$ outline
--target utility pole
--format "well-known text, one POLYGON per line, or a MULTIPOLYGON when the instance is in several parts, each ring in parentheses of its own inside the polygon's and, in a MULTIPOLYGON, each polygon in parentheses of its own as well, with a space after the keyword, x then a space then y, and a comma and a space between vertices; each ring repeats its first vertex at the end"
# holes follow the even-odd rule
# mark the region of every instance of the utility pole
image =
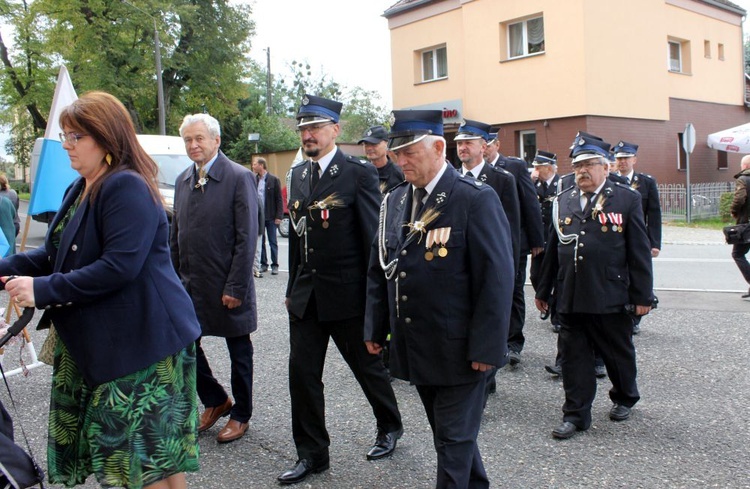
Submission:
POLYGON ((271 68, 270 47, 266 48, 267 54, 267 74, 266 87, 267 91, 266 95, 267 101, 267 114, 271 116, 272 110, 272 92, 271 88, 272 82, 271 68))
POLYGON ((153 21, 154 25, 154 38, 155 60, 155 67, 157 83, 157 100, 159 116, 159 130, 161 135, 166 135, 165 118, 165 110, 163 84, 161 59, 160 52, 160 43, 157 26, 157 22, 155 17, 147 12, 125 0, 121 0, 123 4, 127 5, 150 17, 153 21))

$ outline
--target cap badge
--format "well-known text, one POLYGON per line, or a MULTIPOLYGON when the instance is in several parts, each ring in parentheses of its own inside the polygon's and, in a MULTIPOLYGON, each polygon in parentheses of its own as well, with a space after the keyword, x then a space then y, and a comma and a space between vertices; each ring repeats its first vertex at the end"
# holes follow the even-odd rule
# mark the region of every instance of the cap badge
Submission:
POLYGON ((579 147, 580 146, 582 146, 586 143, 585 142, 583 138, 580 138, 578 142, 579 147))
POLYGON ((463 119, 459 127, 464 127, 466 125, 466 121, 464 120, 463 119))
POLYGON ((308 105, 310 102, 309 98, 306 96, 304 96, 302 100, 302 105, 308 105))
POLYGON ((372 136, 372 132, 373 134, 372 130, 368 130, 366 134, 367 137, 372 136))

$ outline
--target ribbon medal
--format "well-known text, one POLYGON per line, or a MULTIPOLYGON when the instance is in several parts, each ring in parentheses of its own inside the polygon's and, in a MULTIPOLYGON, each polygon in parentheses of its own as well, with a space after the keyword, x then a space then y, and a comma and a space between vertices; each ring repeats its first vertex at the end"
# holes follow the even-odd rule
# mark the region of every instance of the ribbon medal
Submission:
POLYGON ((321 212, 321 217, 323 221, 321 225, 325 229, 329 228, 330 223, 328 222, 329 214, 329 210, 327 209, 322 209, 321 212))
POLYGON ((609 219, 613 224, 612 228, 613 232, 623 232, 622 221, 623 223, 623 217, 621 213, 608 213, 609 219))
POLYGON ((601 213, 597 215, 598 219, 602 225, 601 229, 603 233, 608 231, 607 222, 607 217, 608 216, 603 213, 601 213))

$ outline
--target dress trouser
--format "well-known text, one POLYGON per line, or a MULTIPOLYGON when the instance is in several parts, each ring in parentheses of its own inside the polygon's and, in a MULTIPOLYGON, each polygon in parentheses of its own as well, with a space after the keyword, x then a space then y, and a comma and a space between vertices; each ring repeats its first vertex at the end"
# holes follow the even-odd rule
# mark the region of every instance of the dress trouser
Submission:
POLYGON ((738 267, 743 277, 750 286, 750 261, 749 263, 746 256, 750 250, 750 243, 746 243, 744 244, 737 244, 733 245, 732 251, 731 255, 738 267))
POLYGON ((522 252, 520 256, 518 270, 515 279, 508 334, 508 349, 514 351, 518 352, 522 351, 525 340, 523 333, 523 329, 525 321, 525 299, 524 286, 526 278, 526 271, 528 256, 522 252))
POLYGON ((565 402, 563 406, 563 420, 568 421, 585 430, 591 426, 591 409, 596 393, 596 380, 594 368, 594 350, 598 351, 602 357, 613 386, 609 393, 611 402, 629 407, 635 405, 640 398, 636 383, 636 353, 632 338, 632 319, 624 313, 595 315, 579 313, 565 314, 560 313, 561 329, 559 334, 558 343, 562 356, 563 385, 565 392, 565 402))
POLYGON ((290 338, 289 383, 291 400, 293 436, 299 458, 311 459, 318 464, 328 460, 328 450, 330 440, 325 424, 325 403, 322 377, 329 339, 332 339, 360 385, 373 410, 379 432, 393 432, 402 428, 401 418, 388 373, 383 364, 381 355, 370 355, 364 343, 363 316, 337 321, 318 321, 314 293, 310 299, 304 319, 290 315, 290 338))
POLYGON ((278 267, 278 252, 277 231, 277 227, 273 219, 270 220, 266 219, 264 223, 265 231, 262 235, 261 258, 261 266, 268 266, 268 260, 266 250, 266 237, 267 237, 269 245, 271 257, 271 267, 278 267))
POLYGON ((454 386, 416 386, 433 432, 434 444, 437 454, 437 478, 436 489, 473 489, 488 488, 489 484, 477 443, 477 438, 480 426, 484 402, 485 379, 477 382, 454 386))
MULTIPOLYGON (((248 422, 252 415, 253 407, 252 391, 253 385, 253 358, 254 350, 250 335, 245 335, 225 338, 229 354, 231 366, 231 386, 234 399, 234 405, 230 414, 231 419, 244 423, 248 422)), ((197 351, 197 379, 196 383, 198 396, 205 407, 218 407, 225 402, 228 396, 225 390, 213 375, 206 356, 201 346, 201 337, 196 341, 197 351)))

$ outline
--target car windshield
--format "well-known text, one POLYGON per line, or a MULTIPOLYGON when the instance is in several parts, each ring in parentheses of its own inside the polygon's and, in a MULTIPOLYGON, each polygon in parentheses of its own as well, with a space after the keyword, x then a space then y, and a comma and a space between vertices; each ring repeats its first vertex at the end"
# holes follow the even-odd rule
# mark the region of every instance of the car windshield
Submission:
POLYGON ((165 187, 173 188, 178 175, 189 166, 192 162, 187 155, 150 155, 159 167, 159 173, 158 178, 160 186, 165 187))

